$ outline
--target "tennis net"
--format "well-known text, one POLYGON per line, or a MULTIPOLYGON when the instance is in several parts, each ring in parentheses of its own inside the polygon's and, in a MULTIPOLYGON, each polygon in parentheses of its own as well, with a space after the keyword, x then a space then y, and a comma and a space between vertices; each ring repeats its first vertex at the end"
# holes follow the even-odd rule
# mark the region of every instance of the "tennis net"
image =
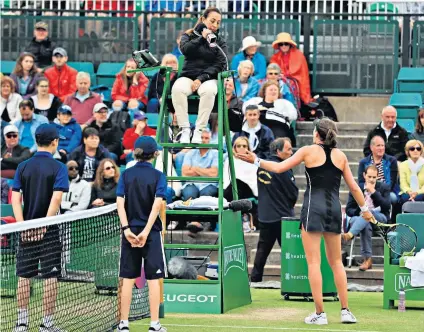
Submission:
MULTIPOLYGON (((28 323, 28 331, 37 331, 41 324, 48 326, 54 324, 58 331, 113 331, 119 321, 119 303, 118 299, 119 285, 120 223, 115 204, 95 209, 0 226, 1 246, 0 250, 1 262, 0 281, 1 285, 1 318, 0 331, 13 331, 17 323, 28 323)), ((133 293, 130 316, 130 320, 140 319, 149 316, 148 289, 143 276, 137 280, 133 293)))

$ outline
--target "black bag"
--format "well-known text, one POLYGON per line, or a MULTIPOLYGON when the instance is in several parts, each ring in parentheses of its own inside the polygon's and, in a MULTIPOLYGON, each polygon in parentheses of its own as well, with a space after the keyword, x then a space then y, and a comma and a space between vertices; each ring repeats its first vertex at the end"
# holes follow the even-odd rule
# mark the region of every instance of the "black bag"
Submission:
POLYGON ((228 117, 230 130, 233 132, 240 132, 242 129, 243 122, 244 116, 242 110, 237 108, 229 108, 228 111, 228 117))
POLYGON ((327 117, 336 122, 338 122, 337 115, 334 108, 331 104, 326 97, 320 97, 314 102, 307 104, 302 104, 300 111, 301 117, 308 121, 312 121, 318 118, 327 117))

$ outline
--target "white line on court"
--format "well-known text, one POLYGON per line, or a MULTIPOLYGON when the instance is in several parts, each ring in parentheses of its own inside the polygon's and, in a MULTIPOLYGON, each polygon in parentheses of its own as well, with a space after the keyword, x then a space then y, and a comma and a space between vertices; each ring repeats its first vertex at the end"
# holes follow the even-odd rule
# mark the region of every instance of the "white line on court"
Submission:
MULTIPOLYGON (((246 329, 252 330, 259 329, 269 330, 282 331, 310 331, 308 332, 314 331, 337 332, 382 332, 380 331, 365 330, 337 329, 333 329, 313 328, 311 325, 311 328, 300 328, 278 327, 266 327, 254 326, 256 327, 248 326, 218 326, 200 325, 178 324, 164 324, 164 327, 174 326, 175 327, 182 327, 205 328, 210 328, 215 329, 219 328, 246 329)), ((141 324, 143 325, 150 326, 149 324, 141 324)))

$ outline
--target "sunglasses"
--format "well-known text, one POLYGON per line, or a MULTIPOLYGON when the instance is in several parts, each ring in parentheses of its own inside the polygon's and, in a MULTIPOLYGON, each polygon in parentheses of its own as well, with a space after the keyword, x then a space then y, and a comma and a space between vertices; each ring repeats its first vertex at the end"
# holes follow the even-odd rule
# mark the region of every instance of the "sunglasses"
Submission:
POLYGON ((416 151, 420 151, 423 149, 419 146, 415 147, 411 147, 410 146, 409 151, 413 151, 418 150, 416 151))
POLYGON ((248 146, 244 144, 238 144, 237 143, 236 148, 247 148, 248 146))
POLYGON ((79 169, 79 167, 75 166, 72 166, 68 167, 68 170, 73 171, 75 170, 76 171, 80 170, 79 169))
POLYGON ((50 86, 48 85, 39 85, 40 88, 47 88, 50 86))
POLYGON ((276 75, 276 76, 280 74, 277 72, 269 72, 266 74, 271 75, 276 75))
POLYGON ((280 43, 278 44, 281 48, 281 46, 291 46, 291 44, 289 43, 280 43))
POLYGON ((112 166, 107 166, 109 167, 106 167, 103 169, 107 171, 113 169, 115 168, 112 166))
POLYGON ((16 134, 6 134, 6 137, 10 139, 11 138, 16 138, 19 136, 16 134))

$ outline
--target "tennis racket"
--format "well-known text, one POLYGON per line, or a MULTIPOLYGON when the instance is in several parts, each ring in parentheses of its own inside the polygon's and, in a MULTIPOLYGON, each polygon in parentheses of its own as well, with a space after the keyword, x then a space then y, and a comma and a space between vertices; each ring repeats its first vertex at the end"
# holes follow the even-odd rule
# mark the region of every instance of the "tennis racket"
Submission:
POLYGON ((371 218, 371 222, 375 225, 382 231, 384 240, 388 246, 391 251, 397 255, 400 256, 414 252, 417 244, 418 239, 415 230, 409 226, 405 224, 386 224, 378 222, 375 218, 371 218))

